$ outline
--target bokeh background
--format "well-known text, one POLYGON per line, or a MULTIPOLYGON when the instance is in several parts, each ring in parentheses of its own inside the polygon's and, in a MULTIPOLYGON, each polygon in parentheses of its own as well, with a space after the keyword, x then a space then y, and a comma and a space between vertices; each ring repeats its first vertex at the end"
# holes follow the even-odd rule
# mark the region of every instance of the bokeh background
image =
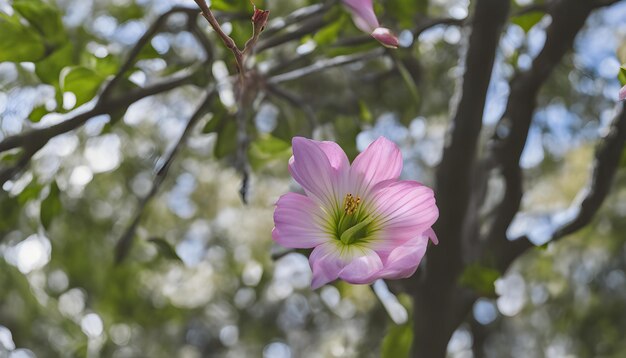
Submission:
MULTIPOLYGON (((268 0, 256 4, 272 11, 269 25, 261 40, 254 67, 266 78, 295 71, 294 80, 283 79, 257 97, 248 125, 250 178, 247 187, 248 205, 242 204, 237 134, 233 119, 234 94, 227 75, 236 73, 230 56, 200 15, 189 26, 189 10, 168 17, 123 78, 127 90, 146 88, 172 76, 190 76, 188 81, 168 91, 141 99, 114 113, 96 115, 79 128, 54 137, 0 191, 0 357, 329 357, 406 356, 411 338, 411 299, 380 281, 372 287, 336 283, 311 292, 309 263, 303 253, 282 251, 271 242, 273 204, 283 192, 299 190, 287 172, 291 136, 298 135, 338 141, 351 158, 381 134, 400 145, 405 160, 403 177, 432 185, 442 152, 469 31, 461 22, 473 12, 470 2, 462 0, 397 0, 375 1, 382 23, 399 34, 401 49, 387 53, 356 29, 338 1, 268 0), (211 82, 219 95, 201 117, 184 146, 176 143, 211 82), (155 181, 156 171, 174 147, 180 149, 157 193, 143 204, 155 181), (122 263, 115 263, 115 246, 138 216, 133 243, 122 263), (321 61, 326 69, 304 77, 296 71, 321 61), (422 18, 450 20, 414 32, 422 18), (346 59, 346 65, 334 67, 326 59, 346 59), (291 13, 301 8, 306 17, 299 18, 291 13), (304 27, 299 36, 288 35, 304 27)), ((543 245, 553 223, 549 214, 566 208, 587 180, 595 146, 615 113, 620 63, 626 62, 626 2, 593 12, 569 53, 544 86, 521 163, 527 180, 523 209, 508 230, 512 234, 527 232, 538 247, 524 256, 502 277, 488 272, 467 276, 481 286, 486 280, 488 293, 474 304, 471 317, 454 334, 448 346, 449 357, 626 357, 626 163, 623 159, 610 197, 589 227, 554 244, 543 245)), ((136 0, 92 0, 20 1, 42 9, 40 21, 31 22, 7 0, 0 3, 0 139, 59 123, 93 107, 105 83, 117 72, 130 50, 160 15, 177 6, 195 9, 194 1, 136 0), (6 25, 9 20, 31 30, 17 34, 6 25), (43 43, 44 53, 32 48, 18 43, 43 43)), ((500 41, 483 120, 487 136, 503 112, 514 72, 527 69, 543 45, 550 19, 543 11, 517 12, 534 4, 532 0, 514 0, 500 41)), ((242 46, 250 31, 248 2, 217 0, 212 3, 225 30, 242 46)), ((19 151, 0 152, 1 167, 13 164, 19 151)))

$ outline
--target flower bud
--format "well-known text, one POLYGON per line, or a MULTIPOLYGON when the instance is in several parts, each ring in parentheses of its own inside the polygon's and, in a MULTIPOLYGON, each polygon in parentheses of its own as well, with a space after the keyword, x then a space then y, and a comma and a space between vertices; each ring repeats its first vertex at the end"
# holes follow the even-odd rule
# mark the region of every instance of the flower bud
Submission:
POLYGON ((389 48, 397 48, 399 44, 398 39, 388 28, 378 27, 373 31, 371 35, 383 45, 389 48))
POLYGON ((263 31, 267 23, 269 16, 270 11, 269 10, 265 10, 257 9, 255 6, 254 11, 254 13, 251 20, 252 20, 253 25, 254 29, 254 34, 258 35, 259 34, 263 31))
POLYGON ((391 48, 398 48, 398 38, 388 29, 380 26, 377 18, 374 12, 373 5, 373 0, 342 0, 342 2, 352 15, 353 20, 356 26, 362 31, 368 33, 386 47, 391 48))

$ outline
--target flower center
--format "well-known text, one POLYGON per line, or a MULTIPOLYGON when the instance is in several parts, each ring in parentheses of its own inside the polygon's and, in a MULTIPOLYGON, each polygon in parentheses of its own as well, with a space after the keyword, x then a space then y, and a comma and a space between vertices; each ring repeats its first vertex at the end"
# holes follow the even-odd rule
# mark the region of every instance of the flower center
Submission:
POLYGON ((369 227, 373 220, 368 213, 367 214, 363 208, 361 197, 348 193, 345 197, 343 205, 343 212, 339 211, 335 219, 335 237, 344 244, 347 245, 366 239, 371 234, 369 228, 369 227))
POLYGON ((355 199, 351 193, 350 193, 348 194, 347 194, 344 200, 344 208, 345 214, 350 215, 354 214, 354 213, 358 207, 361 201, 361 198, 357 196, 355 199))

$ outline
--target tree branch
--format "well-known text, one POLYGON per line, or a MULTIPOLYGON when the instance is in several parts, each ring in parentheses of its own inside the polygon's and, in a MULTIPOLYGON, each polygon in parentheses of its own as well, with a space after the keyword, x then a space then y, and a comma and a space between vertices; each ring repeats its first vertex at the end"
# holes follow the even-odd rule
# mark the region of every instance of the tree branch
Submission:
POLYGON ((221 27, 219 23, 207 5, 205 0, 194 0, 201 10, 203 15, 217 34, 222 40, 224 44, 233 54, 235 58, 239 73, 243 75, 245 71, 243 55, 242 51, 238 48, 233 39, 224 32, 221 27))
POLYGON ((550 8, 553 20, 547 31, 545 44, 542 50, 533 62, 531 69, 516 76, 511 82, 511 90, 505 111, 497 126, 493 143, 493 153, 501 169, 506 182, 506 189, 504 197, 498 206, 495 219, 487 237, 487 244, 503 239, 510 224, 519 209, 523 193, 522 175, 519 162, 527 138, 536 104, 536 97, 541 87, 564 56, 570 49, 577 34, 594 8, 593 3, 586 0, 562 0, 550 8), (509 136, 502 136, 498 133, 505 133, 509 136))
POLYGON ((184 85, 193 83, 193 79, 197 76, 196 72, 183 77, 177 78, 148 87, 135 90, 128 93, 122 97, 111 100, 99 101, 91 110, 84 112, 64 121, 49 127, 37 129, 26 132, 5 138, 0 144, 0 152, 18 148, 24 148, 24 151, 20 158, 17 165, 7 169, 3 169, 0 175, 0 185, 10 179, 25 167, 36 152, 48 143, 49 140, 56 136, 69 132, 82 126, 90 119, 101 114, 108 114, 120 109, 128 107, 131 104, 143 98, 167 91, 184 85))
POLYGON ((106 99, 115 88, 118 83, 124 78, 124 74, 131 69, 137 58, 141 52, 144 46, 148 44, 153 37, 162 30, 170 16, 180 13, 185 13, 188 18, 188 22, 195 22, 198 13, 194 9, 183 7, 175 7, 161 15, 154 21, 150 27, 133 46, 129 53, 127 58, 111 81, 107 85, 99 98, 106 99))
POLYGON ((319 60, 311 65, 304 67, 285 73, 274 76, 268 79, 267 82, 271 84, 277 84, 283 82, 295 80, 305 76, 331 68, 371 59, 381 56, 385 51, 379 47, 378 49, 363 53, 354 55, 347 55, 339 56, 328 59, 319 60))
POLYGON ((626 139, 626 112, 622 101, 621 108, 621 112, 615 119, 608 134, 606 136, 603 143, 597 152, 592 177, 590 182, 587 188, 580 192, 574 205, 580 206, 580 210, 576 218, 554 233, 556 239, 570 234, 589 224, 591 220, 602 204, 609 193, 613 179, 618 168, 626 139))
POLYGON ((266 89, 270 95, 273 95, 280 98, 284 100, 292 106, 302 111, 305 115, 308 121, 309 126, 311 131, 318 125, 318 121, 315 112, 307 102, 303 99, 299 97, 287 90, 277 85, 270 83, 266 83, 266 89))
POLYGON ((509 1, 495 0, 479 0, 476 5, 465 63, 465 71, 460 89, 462 93, 451 126, 451 139, 444 153, 437 174, 436 192, 440 216, 434 228, 441 240, 439 246, 429 250, 426 263, 426 278, 414 295, 416 320, 414 324, 414 344, 413 348, 415 357, 443 357, 449 339, 454 329, 463 320, 467 307, 471 300, 465 300, 461 290, 455 289, 456 278, 463 266, 462 247, 462 228, 471 192, 471 179, 473 172, 477 145, 480 135, 485 102, 500 35, 509 12, 509 1), (432 328, 440 332, 433 341, 433 336, 428 334, 432 328), (432 338, 424 341, 425 336, 432 338))
POLYGON ((197 123, 207 111, 210 104, 215 97, 216 92, 214 88, 210 88, 205 98, 190 118, 184 130, 176 143, 162 164, 156 171, 150 192, 140 200, 138 208, 131 223, 118 241, 115 248, 115 259, 118 264, 122 262, 128 254, 132 245, 135 234, 143 213, 147 205, 158 192, 169 171, 172 163, 194 128, 197 123))
POLYGON ((77 115, 65 121, 49 127, 33 130, 6 138, 0 143, 0 152, 22 147, 25 149, 16 164, 0 171, 0 185, 13 177, 27 166, 32 156, 52 138, 80 127, 91 118, 98 115, 110 113, 118 109, 126 107, 137 100, 175 88, 193 82, 194 74, 164 82, 125 94, 123 98, 109 99, 117 84, 123 79, 126 72, 131 69, 142 49, 153 38, 155 34, 163 30, 168 18, 174 14, 183 13, 187 15, 187 24, 191 32, 205 50, 208 60, 212 59, 212 49, 203 33, 199 30, 195 21, 198 13, 195 8, 179 7, 174 8, 159 16, 142 37, 135 43, 128 56, 114 77, 106 84, 95 105, 92 109, 77 115))
POLYGON ((289 14, 281 18, 276 18, 269 23, 265 31, 265 35, 268 39, 291 25, 300 23, 318 15, 322 15, 328 11, 332 7, 333 3, 329 2, 325 4, 316 4, 300 8, 289 14))
MULTIPOLYGON (((441 163, 437 173, 437 196, 440 215, 435 229, 439 236, 445 238, 438 249, 433 251, 433 259, 428 261, 433 265, 448 264, 452 262, 462 263, 461 252, 462 227, 471 193, 471 181, 476 155, 476 151, 482 127, 484 108, 497 48, 502 28, 508 15, 509 3, 501 0, 482 0, 477 3, 469 45, 465 61, 465 73, 460 87, 461 97, 452 119, 450 141, 444 151, 441 163), (437 252, 441 253, 441 258, 437 252)), ((444 271, 451 271, 448 267, 444 271)))
POLYGON ((301 22, 299 27, 293 31, 282 34, 277 34, 271 37, 268 37, 257 45, 257 52, 259 52, 278 46, 291 41, 299 39, 304 36, 315 33, 329 22, 324 17, 324 13, 322 12, 301 22))
MULTIPOLYGON (((580 191, 567 211, 576 214, 572 218, 553 231, 548 242, 554 242, 583 228, 588 225, 599 210, 610 192, 615 175, 619 168, 620 160, 626 144, 626 107, 625 103, 620 103, 621 109, 614 119, 608 132, 600 143, 596 152, 593 168, 588 184, 580 191)), ((525 236, 509 241, 502 240, 498 248, 504 255, 498 255, 500 259, 498 265, 500 269, 504 272, 515 259, 531 248, 536 246, 525 236)))

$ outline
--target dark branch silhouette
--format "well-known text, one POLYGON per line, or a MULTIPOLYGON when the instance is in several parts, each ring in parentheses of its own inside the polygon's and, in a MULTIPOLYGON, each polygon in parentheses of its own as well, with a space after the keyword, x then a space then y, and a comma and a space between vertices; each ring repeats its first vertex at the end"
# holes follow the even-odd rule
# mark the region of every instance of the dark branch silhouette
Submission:
POLYGON ((139 204, 131 223, 118 241, 115 250, 115 257, 116 263, 121 263, 127 256, 132 246, 136 232, 146 207, 151 200, 155 197, 168 174, 171 166, 177 155, 185 144, 189 136, 192 132, 198 122, 209 109, 210 103, 215 99, 216 90, 212 88, 207 91, 205 98, 192 115, 188 121, 186 126, 176 143, 165 158, 161 165, 155 171, 155 176, 149 193, 139 201, 139 204))
MULTIPOLYGON (((626 142, 626 111, 623 103, 619 105, 620 110, 614 119, 608 132, 601 140, 596 153, 592 171, 587 186, 581 189, 575 199, 567 210, 576 213, 572 218, 555 229, 549 237, 548 242, 554 242, 574 233, 588 225, 600 209, 609 194, 616 173, 619 167, 620 161, 626 142)), ((511 241, 504 241, 505 245, 500 245, 500 251, 504 254, 499 257, 498 265, 500 270, 505 270, 516 259, 524 253, 535 246, 526 236, 511 239, 511 241)))
POLYGON ((454 317, 455 310, 463 305, 452 301, 451 291, 463 264, 462 249, 463 223, 471 193, 471 179, 479 136, 482 126, 483 112, 501 30, 508 16, 509 5, 507 1, 495 0, 482 0, 477 2, 465 61, 465 69, 459 102, 455 112, 451 127, 451 139, 445 150, 437 174, 436 190, 440 216, 434 228, 440 237, 445 237, 437 248, 429 252, 427 264, 427 275, 414 296, 416 304, 415 310, 414 353, 416 357, 435 357, 444 356, 448 341, 455 327, 459 324, 463 317, 454 317), (441 333, 437 337, 426 333, 434 327, 441 333))

